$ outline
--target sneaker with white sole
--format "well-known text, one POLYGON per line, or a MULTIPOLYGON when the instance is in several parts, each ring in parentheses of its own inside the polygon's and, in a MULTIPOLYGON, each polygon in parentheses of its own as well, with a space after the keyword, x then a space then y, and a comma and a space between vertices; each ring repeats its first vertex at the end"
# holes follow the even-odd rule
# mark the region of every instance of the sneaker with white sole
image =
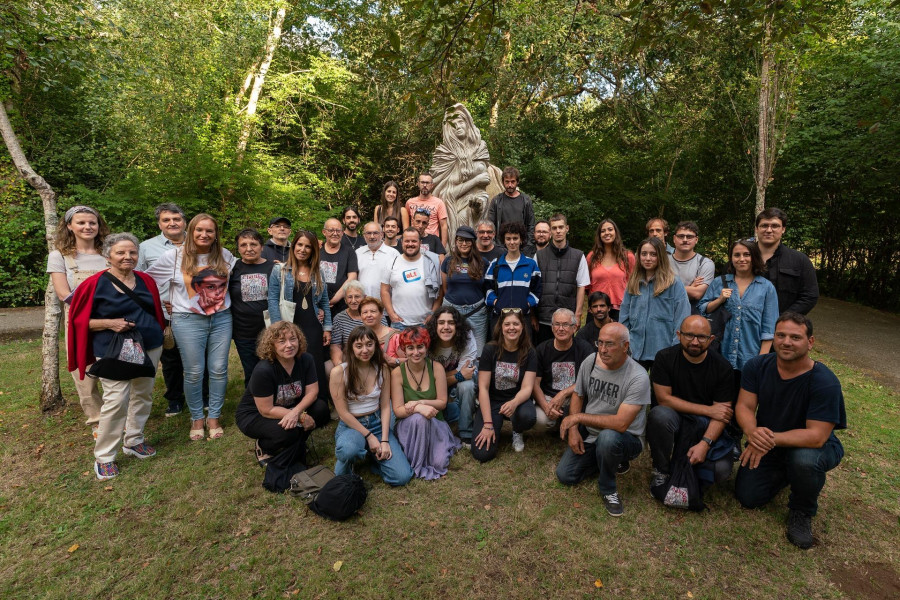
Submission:
POLYGON ((123 446, 122 450, 124 454, 136 457, 140 459, 144 459, 152 457, 156 455, 156 450, 151 446, 143 442, 139 444, 131 447, 123 446))
POLYGON ((524 451, 525 447, 523 435, 520 433, 513 432, 512 437, 512 446, 515 452, 520 452, 524 451))
POLYGON ((609 515, 615 517, 621 517, 624 513, 624 507, 616 491, 614 493, 603 496, 604 505, 609 515))
POLYGON ((94 469, 95 474, 98 480, 102 481, 111 479, 117 476, 119 472, 116 462, 101 463, 95 462, 94 469))

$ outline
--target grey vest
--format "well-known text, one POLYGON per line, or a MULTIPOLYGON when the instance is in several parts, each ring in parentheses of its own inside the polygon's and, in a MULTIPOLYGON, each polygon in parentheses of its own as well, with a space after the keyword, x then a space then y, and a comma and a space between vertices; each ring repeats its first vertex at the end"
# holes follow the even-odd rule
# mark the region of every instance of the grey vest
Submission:
POLYGON ((557 249, 552 242, 548 246, 538 251, 535 257, 541 272, 543 287, 543 291, 538 306, 538 318, 540 323, 551 323, 553 313, 560 308, 567 308, 574 312, 576 307, 577 277, 578 268, 584 253, 568 245, 562 249, 557 249))

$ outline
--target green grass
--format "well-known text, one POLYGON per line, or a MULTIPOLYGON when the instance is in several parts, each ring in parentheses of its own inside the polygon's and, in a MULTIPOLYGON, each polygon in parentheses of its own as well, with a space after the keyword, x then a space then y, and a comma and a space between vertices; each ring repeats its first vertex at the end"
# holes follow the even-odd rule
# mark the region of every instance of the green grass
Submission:
MULTIPOLYGON (((507 428, 498 460, 481 466, 465 453, 455 456, 448 476, 436 482, 414 481, 406 488, 391 489, 364 473, 373 487, 360 515, 345 523, 326 522, 290 496, 272 495, 261 487, 262 474, 253 457, 253 444, 235 428, 232 417, 241 392, 241 371, 235 357, 225 414, 226 437, 216 442, 190 443, 187 415, 165 419, 160 378, 147 434, 159 455, 145 462, 119 455, 120 477, 99 483, 92 474, 92 440, 76 402, 60 415, 44 417, 37 408, 40 348, 36 341, 0 345, 0 462, 0 598, 398 598, 581 598, 594 597, 665 598, 788 598, 892 597, 872 569, 888 577, 900 571, 898 509, 900 446, 900 396, 824 355, 815 356, 832 366, 843 383, 850 429, 840 434, 848 455, 829 476, 813 527, 819 542, 811 551, 799 551, 785 540, 786 492, 761 511, 743 511, 734 499, 731 481, 706 496, 711 509, 703 515, 664 509, 648 495, 649 456, 644 452, 618 484, 627 512, 620 520, 607 516, 591 482, 569 489, 555 482, 554 468, 564 448, 558 438, 526 434, 526 452, 512 453, 507 428), (834 576, 835 569, 859 574, 872 588, 834 576)), ((333 465, 333 425, 313 435, 325 464, 333 465)), ((65 397, 75 397, 70 377, 62 374, 65 397)))

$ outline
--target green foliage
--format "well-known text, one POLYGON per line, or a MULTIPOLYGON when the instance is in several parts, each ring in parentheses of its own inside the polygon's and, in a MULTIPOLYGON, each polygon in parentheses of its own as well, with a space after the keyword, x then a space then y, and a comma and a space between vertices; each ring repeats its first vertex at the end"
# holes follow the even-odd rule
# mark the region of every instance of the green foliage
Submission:
POLYGON ((4 199, 0 204, 0 306, 11 307, 32 305, 42 302, 48 277, 44 274, 46 264, 46 241, 42 234, 44 229, 42 212, 31 196, 31 190, 14 169, 9 158, 0 155, 0 195, 4 199))

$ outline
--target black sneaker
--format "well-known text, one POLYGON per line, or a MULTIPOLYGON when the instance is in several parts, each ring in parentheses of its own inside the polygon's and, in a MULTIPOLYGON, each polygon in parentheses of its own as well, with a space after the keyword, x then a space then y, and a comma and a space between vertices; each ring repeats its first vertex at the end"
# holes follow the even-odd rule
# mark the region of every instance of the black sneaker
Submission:
POLYGON ((650 485, 651 489, 663 485, 669 479, 669 475, 661 472, 654 468, 652 469, 651 476, 650 485))
POLYGON ((787 537, 792 544, 802 549, 809 549, 813 544, 813 537, 811 529, 811 517, 797 510, 790 509, 788 518, 787 537))
POLYGON ((623 475, 630 471, 630 461, 626 461, 618 464, 616 471, 618 475, 623 475))
POLYGON ((182 412, 184 405, 183 401, 170 400, 165 415, 167 417, 171 417, 176 416, 182 412))
POLYGON ((603 495, 604 505, 610 516, 619 517, 624 514, 624 507, 619 497, 617 491, 608 495, 603 495))

